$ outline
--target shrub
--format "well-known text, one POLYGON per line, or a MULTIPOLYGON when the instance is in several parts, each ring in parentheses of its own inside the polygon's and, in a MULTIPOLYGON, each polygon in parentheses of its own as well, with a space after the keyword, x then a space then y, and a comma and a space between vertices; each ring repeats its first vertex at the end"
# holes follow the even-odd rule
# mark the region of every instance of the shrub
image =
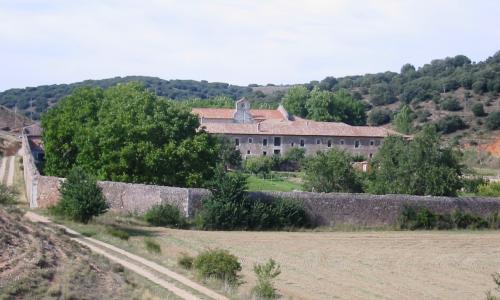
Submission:
POLYGON ((261 176, 269 174, 274 164, 273 158, 271 157, 265 156, 263 157, 251 157, 246 159, 244 163, 244 167, 245 171, 254 174, 261 175, 261 176))
POLYGON ((447 98, 440 103, 440 107, 445 110, 450 111, 458 111, 462 109, 461 105, 460 104, 455 98, 447 98))
POLYGON ((111 227, 109 228, 107 228, 106 232, 112 236, 116 237, 123 240, 128 240, 130 236, 128 232, 125 231, 117 228, 111 227))
POLYGON ((268 263, 262 264, 258 264, 254 266, 254 272, 256 275, 258 281, 256 286, 252 290, 254 294, 258 297, 262 299, 273 299, 277 298, 276 290, 273 285, 273 280, 281 274, 280 265, 276 263, 273 259, 269 259, 268 263))
POLYGON ((477 103, 473 105, 471 109, 474 115, 474 116, 478 117, 482 117, 486 115, 485 110, 484 112, 484 107, 482 103, 477 103))
POLYGON ((57 204, 51 208, 51 212, 55 214, 78 222, 87 223, 94 217, 107 211, 108 207, 100 188, 97 185, 95 180, 78 167, 74 167, 70 172, 68 177, 62 184, 60 190, 61 198, 57 204))
POLYGON ((486 120, 486 127, 490 130, 495 130, 500 128, 500 111, 497 111, 490 113, 486 120))
POLYGON ((0 204, 11 204, 15 202, 17 192, 16 194, 16 192, 13 188, 5 186, 6 185, 0 184, 0 204))
POLYGON ((186 269, 191 269, 193 266, 194 258, 191 256, 190 256, 185 253, 181 253, 181 256, 178 257, 177 262, 180 266, 186 269))
POLYGON ((463 119, 458 116, 446 116, 438 121, 438 126, 439 130, 445 134, 453 133, 454 132, 458 130, 466 129, 468 127, 467 126, 463 120, 463 119))
POLYGON ((425 207, 421 207, 405 206, 398 219, 398 224, 401 229, 415 230, 420 229, 440 229, 438 230, 458 228, 459 229, 471 229, 496 228, 499 224, 498 214, 491 215, 487 220, 479 216, 459 210, 455 210, 452 214, 440 214, 434 213, 425 207))
POLYGON ((486 180, 481 177, 474 177, 470 178, 463 178, 462 182, 464 191, 468 193, 478 193, 479 188, 480 186, 485 184, 486 182, 486 180))
POLYGON ((161 253, 161 246, 154 240, 150 238, 144 238, 144 243, 146 248, 148 252, 153 253, 161 253))
POLYGON ((206 278, 214 278, 236 284, 239 276, 238 273, 242 268, 237 258, 226 250, 216 249, 207 250, 199 254, 195 259, 193 263, 194 268, 195 268, 200 276, 206 278))
POLYGON ((436 225, 437 218, 435 214, 431 212, 428 208, 422 207, 416 207, 409 206, 404 207, 398 220, 399 227, 402 229, 416 230, 417 229, 433 229, 436 225))
POLYGON ((484 219, 478 216, 468 213, 462 212, 461 210, 457 210, 452 214, 452 218, 453 222, 458 229, 478 229, 487 228, 488 226, 488 222, 484 219))
POLYGON ((478 192, 476 193, 480 196, 491 197, 500 197, 500 182, 492 182, 491 183, 480 185, 478 188, 478 192))
POLYGON ((290 199, 284 199, 280 198, 272 203, 275 208, 275 214, 274 218, 278 220, 277 228, 289 228, 306 227, 310 225, 309 219, 304 207, 303 203, 296 200, 290 199))
POLYGON ((182 214, 178 207, 168 204, 165 203, 161 204, 157 204, 151 207, 144 215, 144 219, 150 224, 154 226, 167 226, 177 228, 182 228, 186 226, 187 222, 185 218, 182 214))

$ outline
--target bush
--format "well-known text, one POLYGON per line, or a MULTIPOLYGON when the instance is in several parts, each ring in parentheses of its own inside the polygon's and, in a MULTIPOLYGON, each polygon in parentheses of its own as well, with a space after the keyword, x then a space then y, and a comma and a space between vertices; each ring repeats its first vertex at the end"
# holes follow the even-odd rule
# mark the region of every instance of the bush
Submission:
POLYGON ((375 108, 369 113, 368 118, 368 124, 377 126, 386 124, 390 122, 392 113, 391 111, 387 109, 375 108))
POLYGON ((216 249, 207 250, 199 254, 194 260, 193 265, 200 276, 206 278, 214 278, 234 284, 236 284, 239 276, 238 273, 242 268, 237 258, 226 250, 216 249))
POLYGON ((486 115, 485 110, 484 112, 484 107, 482 103, 477 103, 473 105, 471 109, 474 115, 474 116, 478 117, 482 117, 486 115))
POLYGON ((154 226, 167 226, 177 228, 182 228, 186 226, 187 222, 185 218, 177 207, 166 203, 158 204, 151 207, 144 215, 145 221, 154 226))
POLYGON ((440 103, 440 107, 445 110, 450 111, 458 111, 462 109, 461 105, 460 104, 455 98, 447 98, 440 103))
POLYGON ((144 243, 146 248, 148 252, 153 253, 161 253, 161 246, 154 240, 150 238, 144 238, 144 243))
POLYGON ((446 116, 438 121, 438 126, 439 130, 445 134, 453 133, 454 132, 458 130, 466 129, 468 127, 467 126, 463 120, 463 119, 458 116, 446 116))
POLYGON ((500 197, 500 182, 494 182, 496 183, 491 182, 491 183, 480 185, 478 188, 478 192, 476 193, 480 196, 491 197, 500 197))
POLYGON ((479 187, 487 183, 486 180, 481 177, 474 177, 470 178, 463 178, 462 181, 464 191, 468 193, 478 193, 479 187))
POLYGON ((52 213, 72 220, 77 222, 88 223, 92 218, 101 214, 107 211, 108 207, 101 190, 97 185, 95 180, 78 167, 74 167, 70 172, 68 177, 62 184, 60 188, 61 198, 57 204, 50 209, 52 213))
POLYGON ((249 220, 248 224, 250 229, 273 229, 294 228, 307 227, 310 225, 308 217, 303 204, 298 201, 290 199, 278 199, 271 202, 255 201, 249 213, 249 220))
POLYGON ((398 224, 400 229, 406 229, 411 230, 424 229, 428 230, 433 229, 443 230, 444 229, 474 229, 497 228, 499 224, 498 214, 493 214, 487 220, 479 216, 459 210, 455 210, 452 214, 440 214, 434 213, 425 207, 421 207, 405 206, 398 219, 398 224))
POLYGON ((188 255, 185 253, 181 253, 181 255, 182 256, 178 257, 177 262, 180 266, 186 269, 191 269, 193 266, 194 259, 193 257, 188 255))
POLYGON ((500 128, 500 111, 497 111, 490 113, 486 120, 486 127, 490 130, 495 130, 500 128))
POLYGON ((273 259, 269 259, 268 263, 262 264, 258 264, 254 266, 254 272, 256 275, 258 281, 256 286, 252 290, 254 294, 258 297, 262 299, 273 299, 277 298, 276 290, 273 285, 273 280, 281 274, 280 265, 276 263, 273 259))
POLYGON ((16 198, 16 192, 13 188, 5 186, 6 185, 0 184, 0 204, 12 204, 15 202, 16 198))
POLYGON ((300 170, 305 158, 305 149, 301 148, 291 148, 286 152, 280 162, 278 169, 282 171, 296 171, 300 170))
POLYGON ((123 230, 112 227, 106 229, 107 233, 115 237, 119 238, 123 240, 128 240, 130 236, 129 233, 123 230))

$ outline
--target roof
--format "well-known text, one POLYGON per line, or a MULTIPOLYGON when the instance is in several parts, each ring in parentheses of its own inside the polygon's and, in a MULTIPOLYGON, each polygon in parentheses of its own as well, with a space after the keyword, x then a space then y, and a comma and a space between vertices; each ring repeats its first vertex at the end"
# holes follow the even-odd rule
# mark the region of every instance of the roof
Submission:
POLYGON ((298 119, 294 121, 282 120, 284 121, 277 121, 269 120, 258 123, 249 124, 233 123, 203 123, 202 126, 208 132, 216 134, 229 134, 252 135, 278 135, 301 136, 333 136, 356 137, 378 137, 382 138, 391 135, 397 135, 399 134, 391 130, 380 127, 364 126, 351 126, 345 123, 331 122, 322 122, 310 121, 302 119, 298 119))
MULTIPOLYGON (((235 111, 235 109, 223 108, 193 108, 191 113, 197 114, 200 118, 213 119, 233 119, 235 111)), ((282 113, 278 110, 260 109, 251 109, 250 112, 252 116, 255 120, 284 120, 285 118, 282 113)))

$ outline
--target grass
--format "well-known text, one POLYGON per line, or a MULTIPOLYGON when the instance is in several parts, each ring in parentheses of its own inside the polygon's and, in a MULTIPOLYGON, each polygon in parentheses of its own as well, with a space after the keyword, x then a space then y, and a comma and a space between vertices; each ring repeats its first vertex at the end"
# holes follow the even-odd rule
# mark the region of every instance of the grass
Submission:
POLYGON ((151 238, 147 237, 145 239, 144 237, 144 242, 145 246, 148 251, 148 252, 157 254, 161 253, 161 248, 160 244, 151 238))
POLYGON ((294 190, 301 190, 301 185, 292 182, 282 178, 268 179, 263 179, 258 177, 254 175, 250 175, 248 178, 248 184, 247 191, 271 191, 290 192, 294 190))

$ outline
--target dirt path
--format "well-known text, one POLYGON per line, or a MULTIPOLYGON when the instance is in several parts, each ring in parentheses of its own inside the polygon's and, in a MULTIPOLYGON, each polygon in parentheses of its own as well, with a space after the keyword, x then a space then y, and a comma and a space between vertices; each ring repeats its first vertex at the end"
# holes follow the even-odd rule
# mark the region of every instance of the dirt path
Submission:
MULTIPOLYGON (((176 286, 173 282, 180 283, 202 295, 207 296, 211 299, 224 300, 228 300, 228 298, 194 282, 187 278, 164 267, 153 262, 103 242, 87 237, 85 237, 74 231, 64 226, 53 224, 56 226, 63 229, 68 233, 72 235, 72 240, 88 247, 93 251, 106 257, 111 260, 136 273, 157 284, 170 291, 181 298, 191 300, 200 299, 197 295, 188 290, 182 289, 176 286), (160 276, 155 275, 157 272, 160 276), (169 279, 168 281, 163 278, 169 279)), ((27 212, 25 217, 34 222, 49 224, 51 221, 47 218, 32 212, 27 212)))
POLYGON ((8 168, 8 175, 6 181, 6 185, 8 186, 12 186, 14 181, 15 167, 15 156, 11 156, 7 158, 9 167, 8 168))
POLYGON ((0 170, 0 184, 4 182, 5 173, 7 165, 7 159, 6 157, 2 157, 1 161, 0 170))
POLYGON ((0 167, 0 183, 6 184, 8 186, 12 186, 14 181, 15 169, 15 156, 7 156, 2 158, 2 161, 0 167))

